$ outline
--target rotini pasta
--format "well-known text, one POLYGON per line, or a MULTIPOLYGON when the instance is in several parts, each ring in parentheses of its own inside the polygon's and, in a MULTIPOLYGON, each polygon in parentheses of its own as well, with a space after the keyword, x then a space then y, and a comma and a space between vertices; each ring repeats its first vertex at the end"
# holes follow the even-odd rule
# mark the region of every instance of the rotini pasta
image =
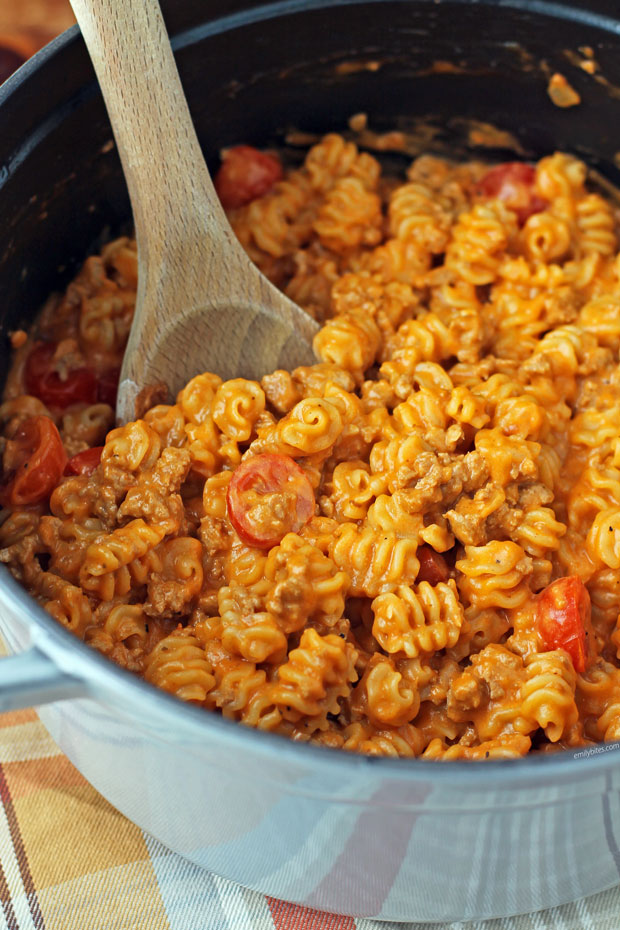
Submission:
MULTIPOLYGON (((533 165, 456 164, 427 154, 415 159, 402 179, 382 177, 378 160, 333 132, 311 147, 300 167, 283 172, 275 159, 273 186, 259 196, 233 197, 227 209, 236 235, 260 269, 322 324, 314 342, 317 364, 268 374, 260 382, 205 373, 192 378, 171 403, 156 403, 137 421, 114 429, 115 386, 136 298, 136 243, 121 237, 90 258, 64 293, 46 303, 30 335, 21 334, 0 406, 0 558, 55 620, 113 661, 181 699, 249 726, 339 750, 440 760, 506 759, 620 737, 620 269, 616 209, 602 194, 588 189, 586 167, 573 156, 557 152, 533 165)), ((252 148, 243 145, 236 159, 252 159, 252 148)))

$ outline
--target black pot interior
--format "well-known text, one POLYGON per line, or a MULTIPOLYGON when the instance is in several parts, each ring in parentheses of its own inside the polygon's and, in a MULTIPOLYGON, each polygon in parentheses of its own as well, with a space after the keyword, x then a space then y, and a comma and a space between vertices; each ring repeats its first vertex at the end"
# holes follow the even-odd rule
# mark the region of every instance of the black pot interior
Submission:
MULTIPOLYGON (((267 5, 239 0, 170 0, 163 5, 193 117, 209 164, 214 167, 220 147, 239 142, 281 146, 292 160, 302 153, 284 142, 291 129, 312 133, 346 129, 349 116, 364 110, 372 130, 404 129, 421 150, 489 159, 532 158, 560 149, 580 155, 612 182, 620 185, 620 172, 616 164, 620 142, 620 21, 612 18, 615 0, 588 2, 588 9, 533 0, 486 2, 430 0, 375 0, 371 2, 285 0, 267 5), (552 73, 561 72, 581 96, 581 105, 562 110, 551 103, 546 86, 552 73), (482 133, 493 145, 480 145, 482 123, 510 134, 505 140, 482 133), (594 75, 586 73, 579 65, 589 45, 598 66, 594 75)), ((130 206, 105 109, 81 38, 75 29, 43 52, 0 89, 0 373, 6 370, 8 355, 7 331, 27 324, 47 294, 63 285, 100 239, 130 225, 130 206)), ((391 161, 404 167, 409 159, 400 154, 391 161)))

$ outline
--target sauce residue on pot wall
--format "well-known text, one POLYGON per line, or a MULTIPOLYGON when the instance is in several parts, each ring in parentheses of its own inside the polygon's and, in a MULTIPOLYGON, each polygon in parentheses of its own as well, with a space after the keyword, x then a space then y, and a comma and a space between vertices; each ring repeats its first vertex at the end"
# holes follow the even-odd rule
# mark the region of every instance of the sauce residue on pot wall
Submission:
POLYGON ((555 72, 548 81, 547 92, 553 104, 561 108, 569 108, 581 104, 581 98, 578 92, 571 85, 563 74, 555 72))
MULTIPOLYGON (((463 151, 482 148, 496 151, 511 152, 525 159, 529 155, 514 134, 491 123, 463 117, 456 117, 446 122, 432 116, 418 119, 402 127, 385 132, 378 132, 368 127, 368 114, 361 112, 353 115, 348 120, 349 132, 343 132, 344 136, 353 140, 358 147, 369 151, 404 154, 413 158, 425 152, 432 151, 436 154, 450 154, 457 148, 463 151)), ((317 143, 319 138, 316 134, 304 132, 293 127, 286 133, 285 144, 294 148, 307 148, 317 143)))
POLYGON ((594 55, 594 50, 588 46, 581 46, 577 52, 568 49, 564 50, 563 54, 573 66, 577 67, 592 77, 594 81, 605 88, 610 97, 616 99, 620 99, 620 87, 609 80, 601 71, 601 67, 594 55))

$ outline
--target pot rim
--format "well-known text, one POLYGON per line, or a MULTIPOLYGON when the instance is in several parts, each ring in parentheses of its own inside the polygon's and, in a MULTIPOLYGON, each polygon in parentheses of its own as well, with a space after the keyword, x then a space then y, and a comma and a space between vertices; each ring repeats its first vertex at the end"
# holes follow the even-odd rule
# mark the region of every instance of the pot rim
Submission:
MULTIPOLYGON (((219 16, 199 26, 182 30, 171 37, 172 48, 176 51, 207 37, 236 28, 282 16, 330 8, 369 4, 380 4, 391 0, 273 0, 248 9, 219 16)), ((620 20, 587 8, 567 6, 564 2, 553 0, 400 0, 414 4, 428 4, 434 7, 451 3, 463 6, 488 6, 500 9, 510 9, 572 21, 620 35, 620 20)), ((62 52, 67 45, 81 39, 79 26, 75 24, 53 39, 39 50, 13 73, 0 87, 0 105, 51 58, 62 52)))
MULTIPOLYGON (((295 741, 279 734, 257 730, 197 707, 192 706, 132 675, 78 639, 49 615, 13 577, 4 565, 0 565, 0 590, 15 606, 29 628, 35 627, 34 643, 59 666, 81 681, 88 689, 88 697, 110 704, 108 694, 127 698, 123 701, 135 718, 137 710, 171 727, 168 735, 193 737, 192 742, 206 742, 211 734, 216 735, 221 744, 244 743, 257 754, 272 757, 276 755, 297 765, 321 767, 329 774, 341 778, 369 775, 410 782, 431 781, 437 785, 468 788, 488 788, 505 782, 514 787, 536 789, 545 784, 574 780, 582 760, 575 755, 585 747, 512 759, 479 761, 451 760, 445 763, 437 760, 369 756, 295 741), (80 670, 76 673, 74 657, 79 657, 80 670)), ((387 2, 383 0, 276 0, 244 11, 223 15, 207 23, 177 33, 172 39, 173 49, 178 50, 210 36, 242 26, 280 16, 334 7, 387 2)), ((466 6, 481 5, 512 9, 571 20, 620 35, 620 20, 582 8, 569 8, 563 4, 544 0, 407 0, 413 3, 434 5, 448 3, 466 6)), ((68 46, 82 40, 76 24, 55 38, 21 66, 0 88, 0 107, 52 58, 63 53, 68 46)), ((613 767, 613 750, 620 749, 620 741, 596 744, 593 755, 587 757, 588 775, 606 772, 613 767)))

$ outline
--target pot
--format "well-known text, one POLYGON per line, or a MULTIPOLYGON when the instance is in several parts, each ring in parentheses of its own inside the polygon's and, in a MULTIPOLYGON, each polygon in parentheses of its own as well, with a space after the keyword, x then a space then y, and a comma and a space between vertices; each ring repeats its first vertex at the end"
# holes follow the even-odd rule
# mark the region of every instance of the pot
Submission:
MULTIPOLYGON (((15 655, 1 662, 0 709, 40 704, 40 716, 59 745, 90 782, 129 819, 196 864, 264 893, 321 909, 396 921, 443 921, 507 916, 559 904, 616 885, 620 879, 620 759, 615 742, 589 751, 490 763, 444 762, 363 757, 295 743, 275 735, 256 732, 184 704, 114 666, 63 629, 0 566, 0 629, 15 655)), ((620 23, 611 0, 565 5, 537 0, 309 0, 278 0, 268 4, 238 0, 185 1, 164 8, 190 106, 209 162, 215 162, 219 147, 240 142, 282 145, 291 129, 310 134, 343 129, 352 113, 366 111, 372 130, 402 129, 412 146, 418 141, 433 151, 498 158, 539 156, 559 148, 580 155, 608 181, 620 183, 615 154, 620 147, 617 114, 620 79, 620 23), (581 97, 582 105, 564 110, 551 104, 546 86, 552 73, 563 73, 581 97), (600 67, 594 76, 578 67, 589 45, 600 67)), ((79 32, 74 28, 45 48, 0 89, 0 331, 28 325, 46 294, 67 282, 89 250, 130 223, 129 202, 103 103, 79 32)), ((0 370, 7 371, 8 339, 0 339, 0 370)))

